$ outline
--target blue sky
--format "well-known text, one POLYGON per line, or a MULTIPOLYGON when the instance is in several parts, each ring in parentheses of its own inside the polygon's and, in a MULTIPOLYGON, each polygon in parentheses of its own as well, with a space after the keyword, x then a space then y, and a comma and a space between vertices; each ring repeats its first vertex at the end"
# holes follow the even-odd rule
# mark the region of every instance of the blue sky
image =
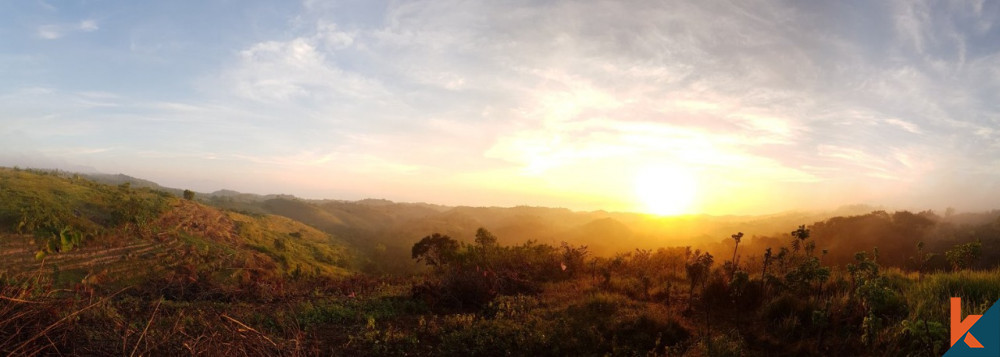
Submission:
POLYGON ((760 213, 864 203, 911 209, 992 209, 1000 196, 1000 33, 997 27, 998 3, 977 1, 648 1, 479 1, 309 1, 299 2, 223 1, 118 2, 102 1, 2 1, 0 9, 0 164, 126 173, 174 187, 208 191, 226 188, 259 193, 289 193, 312 198, 382 198, 450 204, 563 206, 578 209, 643 210, 651 200, 689 199, 685 212, 760 213), (663 192, 636 191, 636 181, 666 183, 663 192))

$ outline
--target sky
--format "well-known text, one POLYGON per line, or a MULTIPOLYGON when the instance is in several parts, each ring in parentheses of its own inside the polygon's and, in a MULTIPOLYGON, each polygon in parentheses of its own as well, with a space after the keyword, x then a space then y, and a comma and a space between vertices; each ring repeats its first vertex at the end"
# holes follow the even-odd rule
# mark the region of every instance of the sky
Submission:
POLYGON ((1000 3, 979 1, 317 1, 218 0, 135 2, 89 0, 0 0, 0 164, 128 174, 168 186, 206 192, 220 189, 338 199, 384 198, 396 201, 483 206, 524 205, 666 213, 755 214, 828 208, 861 203, 906 209, 990 210, 1000 199, 1000 3))

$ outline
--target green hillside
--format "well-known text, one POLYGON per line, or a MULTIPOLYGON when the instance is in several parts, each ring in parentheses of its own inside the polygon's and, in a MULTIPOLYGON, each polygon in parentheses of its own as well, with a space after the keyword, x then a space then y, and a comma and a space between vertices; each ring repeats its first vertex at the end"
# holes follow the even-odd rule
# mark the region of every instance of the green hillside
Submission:
POLYGON ((343 275, 352 262, 349 250, 345 243, 321 231, 288 218, 274 215, 266 215, 252 216, 231 212, 227 215, 235 222, 238 233, 248 247, 263 253, 272 258, 285 273, 292 274, 343 275))
POLYGON ((135 188, 128 182, 115 186, 98 183, 79 176, 53 172, 0 168, 0 276, 15 277, 31 276, 62 286, 99 283, 114 285, 140 284, 152 280, 174 280, 188 284, 208 284, 223 291, 250 280, 257 282, 289 276, 342 276, 348 274, 355 258, 346 244, 329 234, 284 217, 269 215, 248 215, 222 210, 179 198, 169 193, 148 187, 135 188))

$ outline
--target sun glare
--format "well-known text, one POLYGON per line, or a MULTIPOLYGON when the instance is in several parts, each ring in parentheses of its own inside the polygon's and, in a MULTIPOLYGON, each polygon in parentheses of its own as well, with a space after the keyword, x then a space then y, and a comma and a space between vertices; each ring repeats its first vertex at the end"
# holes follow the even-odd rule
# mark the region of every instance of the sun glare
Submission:
POLYGON ((676 167, 666 166, 659 166, 645 169, 640 171, 636 174, 634 186, 637 199, 643 205, 642 210, 648 213, 659 215, 676 215, 690 213, 697 192, 697 185, 694 175, 690 172, 676 167))

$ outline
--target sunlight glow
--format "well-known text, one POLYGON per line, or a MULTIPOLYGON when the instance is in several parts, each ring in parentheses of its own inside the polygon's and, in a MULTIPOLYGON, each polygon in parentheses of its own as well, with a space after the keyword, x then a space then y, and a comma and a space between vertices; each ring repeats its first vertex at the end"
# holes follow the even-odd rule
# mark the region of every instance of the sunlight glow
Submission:
POLYGON ((694 175, 689 171, 674 166, 656 166, 641 170, 635 175, 634 189, 639 202, 644 206, 639 209, 648 213, 659 215, 675 215, 691 213, 697 192, 697 183, 694 175))

